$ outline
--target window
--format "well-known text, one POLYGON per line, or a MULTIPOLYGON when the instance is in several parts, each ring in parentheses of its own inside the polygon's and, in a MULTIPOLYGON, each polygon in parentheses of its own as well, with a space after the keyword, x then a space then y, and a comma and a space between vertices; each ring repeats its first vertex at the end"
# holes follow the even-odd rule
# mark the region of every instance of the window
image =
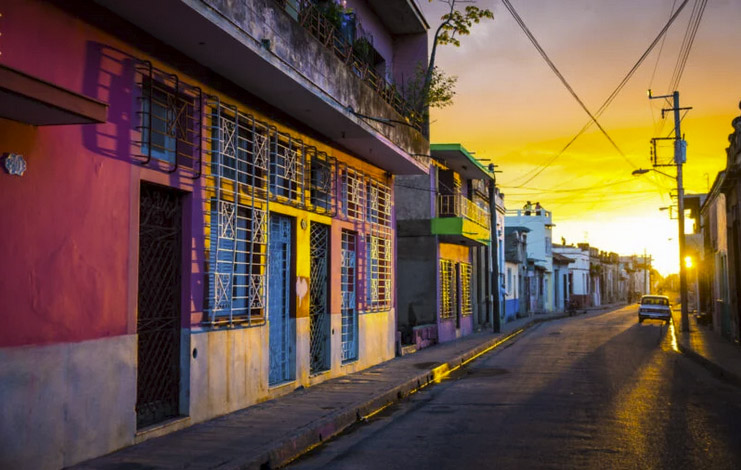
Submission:
POLYGON ((371 310, 387 309, 391 307, 392 296, 391 275, 391 239, 372 235, 367 235, 366 240, 366 251, 367 257, 366 266, 367 274, 366 279, 367 283, 366 288, 366 309, 371 310))
POLYGON ((315 211, 324 213, 331 212, 333 208, 333 164, 333 159, 331 159, 323 152, 319 152, 314 149, 310 154, 309 160, 310 170, 310 202, 312 207, 315 211))
POLYGON ((300 142, 293 140, 290 136, 275 132, 271 138, 270 171, 270 189, 271 195, 287 202, 302 202, 301 197, 303 174, 302 150, 300 142))
POLYGON ((445 319, 455 317, 457 308, 457 278, 456 273, 455 264, 452 260, 440 259, 440 291, 441 295, 440 302, 440 318, 445 319))
POLYGON ((511 294, 512 292, 512 269, 508 267, 507 270, 507 290, 508 294, 511 294))
POLYGON ((136 68, 137 85, 139 90, 136 129, 141 132, 137 157, 144 165, 154 160, 165 163, 168 171, 173 172, 180 168, 192 171, 195 177, 200 177, 201 153, 201 144, 202 94, 200 89, 183 83, 174 75, 155 70, 149 63, 139 63, 136 68))
POLYGON ((468 263, 460 263, 460 268, 461 300, 461 316, 472 315, 472 303, 471 282, 472 266, 468 263))
POLYGON ((366 219, 371 223, 378 224, 387 227, 391 226, 391 215, 390 192, 389 187, 375 180, 371 180, 366 184, 367 206, 367 214, 366 219))
POLYGON ((246 206, 227 201, 211 199, 210 219, 208 276, 209 286, 208 310, 210 323, 232 323, 236 321, 252 323, 264 321, 266 293, 265 280, 267 251, 266 242, 266 212, 263 208, 246 206))
POLYGON ((365 194, 362 174, 352 169, 346 168, 343 175, 342 194, 342 198, 344 205, 343 213, 347 218, 355 220, 362 220, 363 216, 365 194))
POLYGON ((266 198, 269 146, 268 130, 265 125, 255 120, 252 116, 244 114, 235 109, 224 106, 217 106, 212 109, 211 116, 212 123, 211 148, 211 174, 223 181, 227 180, 230 184, 222 185, 222 189, 233 193, 240 192, 247 196, 266 198))

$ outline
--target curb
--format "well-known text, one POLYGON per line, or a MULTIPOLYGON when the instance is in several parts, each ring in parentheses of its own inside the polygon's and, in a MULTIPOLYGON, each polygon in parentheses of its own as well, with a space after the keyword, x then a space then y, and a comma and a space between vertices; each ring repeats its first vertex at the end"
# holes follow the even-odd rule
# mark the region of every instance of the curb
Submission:
MULTIPOLYGON (((741 377, 703 356, 690 347, 683 344, 679 337, 676 326, 674 327, 674 335, 675 341, 680 352, 685 356, 693 360, 717 377, 722 380, 738 387, 741 387, 741 377)), ((671 322, 674 322, 673 317, 671 322)))
POLYGON ((424 371, 416 376, 389 390, 356 405, 336 412, 296 430, 280 441, 264 449, 257 455, 242 463, 235 463, 225 468, 237 470, 263 470, 283 467, 308 452, 341 433, 352 425, 363 421, 429 385, 438 382, 447 375, 484 354, 510 341, 535 325, 549 321, 568 318, 568 314, 539 319, 534 318, 518 329, 506 335, 493 338, 445 362, 424 371))

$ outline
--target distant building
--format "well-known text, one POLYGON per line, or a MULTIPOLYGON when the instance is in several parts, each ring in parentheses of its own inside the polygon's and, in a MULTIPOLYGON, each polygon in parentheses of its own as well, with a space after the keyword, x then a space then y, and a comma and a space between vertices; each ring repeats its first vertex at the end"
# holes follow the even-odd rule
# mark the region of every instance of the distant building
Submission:
POLYGON ((530 294, 527 257, 527 238, 528 228, 507 226, 505 230, 505 277, 506 295, 505 308, 507 321, 526 316, 531 312, 529 301, 530 294))
POLYGON ((554 252, 572 259, 568 266, 569 271, 568 296, 569 300, 574 303, 575 308, 585 308, 589 306, 593 306, 593 301, 590 295, 590 260, 588 247, 564 245, 553 245, 554 252))
POLYGON ((534 277, 531 283, 531 294, 535 296, 534 310, 542 312, 554 312, 554 292, 552 246, 552 230, 554 226, 551 212, 541 207, 532 207, 528 209, 508 210, 505 220, 506 226, 525 227, 529 229, 527 240, 527 254, 529 262, 532 261, 532 267, 530 271, 534 277))
POLYGON ((491 279, 491 241, 495 234, 492 230, 492 212, 497 210, 491 206, 492 175, 460 144, 432 144, 428 175, 398 177, 395 184, 398 246, 398 325, 402 343, 424 347, 437 342, 446 342, 471 333, 482 320, 491 324, 491 303, 485 300, 499 285, 498 280, 491 279))

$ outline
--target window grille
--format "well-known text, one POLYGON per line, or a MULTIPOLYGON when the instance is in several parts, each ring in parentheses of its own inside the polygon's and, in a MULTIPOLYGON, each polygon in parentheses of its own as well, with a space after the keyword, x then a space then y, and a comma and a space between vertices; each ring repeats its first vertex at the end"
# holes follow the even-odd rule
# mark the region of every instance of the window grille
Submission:
POLYGON ((343 215, 349 219, 359 221, 363 220, 365 205, 365 188, 363 174, 356 170, 345 166, 342 175, 342 187, 343 215))
POLYGON ((357 294, 357 268, 356 264, 357 256, 357 234, 343 229, 341 243, 341 295, 342 299, 341 308, 342 325, 341 338, 341 358, 344 363, 358 359, 358 340, 357 294))
POLYGON ((471 284, 472 266, 468 263, 459 263, 460 277, 461 309, 461 316, 472 315, 472 301, 471 284))
POLYGON ((250 115, 241 112, 235 107, 216 102, 211 106, 210 123, 210 161, 209 168, 211 176, 220 180, 222 184, 221 190, 233 194, 265 199, 267 195, 268 178, 269 138, 270 129, 250 115))
POLYGON ((440 318, 451 318, 456 315, 457 299, 457 288, 455 264, 452 260, 440 259, 440 292, 441 296, 440 305, 440 318))
POLYGON ((206 166, 206 192, 207 202, 205 206, 208 295, 206 304, 207 322, 211 324, 262 324, 265 320, 266 301, 268 185, 268 137, 270 129, 249 115, 240 112, 236 107, 223 104, 216 98, 209 98, 209 107, 207 140, 209 161, 206 166))
POLYGON ((140 139, 134 143, 139 147, 133 154, 138 161, 145 165, 152 165, 172 173, 181 170, 194 179, 201 177, 202 133, 202 114, 203 96, 200 88, 183 83, 177 75, 163 72, 153 68, 151 63, 144 61, 136 65, 137 113, 135 128, 139 133, 140 139))
POLYGON ((391 270, 391 239, 373 235, 367 235, 366 240, 366 252, 367 256, 366 269, 366 310, 376 310, 387 309, 391 307, 392 301, 391 270))
POLYGON ((367 212, 366 221, 386 227, 391 227, 391 201, 390 188, 379 181, 371 179, 366 185, 367 203, 367 212))
POLYGON ((301 142, 284 133, 274 132, 271 137, 270 170, 270 193, 273 198, 286 203, 296 205, 303 205, 304 201, 303 187, 304 175, 303 146, 301 142))
POLYGON ((305 150, 309 168, 309 209, 315 212, 335 215, 334 198, 333 196, 335 184, 334 180, 336 163, 334 158, 330 157, 324 152, 319 151, 312 147, 305 150))

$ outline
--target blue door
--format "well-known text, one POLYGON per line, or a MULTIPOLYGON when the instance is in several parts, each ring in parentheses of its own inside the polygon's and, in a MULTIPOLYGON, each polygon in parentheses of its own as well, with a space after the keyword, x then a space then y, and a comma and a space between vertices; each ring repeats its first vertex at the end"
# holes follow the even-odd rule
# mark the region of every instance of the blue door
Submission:
POLYGON ((268 300, 269 344, 269 385, 275 385, 295 379, 295 320, 290 313, 291 309, 292 236, 292 222, 290 218, 272 213, 270 221, 268 271, 269 277, 268 300))
POLYGON ((342 235, 341 258, 341 294, 342 302, 341 307, 342 325, 341 348, 341 357, 343 362, 347 362, 357 360, 358 356, 358 321, 356 299, 356 266, 357 238, 355 233, 343 230, 342 235))

